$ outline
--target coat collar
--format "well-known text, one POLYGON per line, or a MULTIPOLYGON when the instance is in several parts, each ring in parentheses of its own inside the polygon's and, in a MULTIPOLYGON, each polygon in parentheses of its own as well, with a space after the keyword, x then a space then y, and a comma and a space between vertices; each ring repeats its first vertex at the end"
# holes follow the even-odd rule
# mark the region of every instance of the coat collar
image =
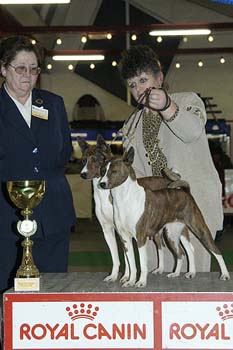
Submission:
MULTIPOLYGON (((32 116, 31 123, 31 128, 28 127, 24 119, 13 101, 7 93, 3 84, 0 90, 0 111, 1 109, 0 118, 5 118, 5 121, 15 128, 25 137, 29 139, 34 143, 36 142, 34 135, 38 128, 45 126, 46 121, 32 116)), ((42 107, 46 108, 45 103, 44 105, 43 100, 40 95, 39 90, 33 88, 32 95, 32 104, 38 107, 42 107)))

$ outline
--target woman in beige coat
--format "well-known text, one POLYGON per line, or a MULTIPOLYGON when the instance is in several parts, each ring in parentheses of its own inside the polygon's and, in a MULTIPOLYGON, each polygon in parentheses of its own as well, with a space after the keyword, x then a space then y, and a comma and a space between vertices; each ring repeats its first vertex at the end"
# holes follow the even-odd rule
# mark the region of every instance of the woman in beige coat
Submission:
MULTIPOLYGON (((127 84, 134 99, 141 104, 141 108, 134 113, 124 124, 123 131, 123 140, 124 148, 134 147, 135 151, 134 167, 137 177, 160 175, 163 168, 167 167, 180 174, 182 179, 190 183, 191 192, 199 206, 214 239, 217 231, 222 229, 223 215, 221 195, 222 187, 219 177, 212 160, 205 131, 206 115, 204 104, 197 94, 192 92, 176 93, 170 95, 162 88, 164 79, 160 63, 152 49, 146 46, 133 46, 132 48, 124 52, 119 67, 122 77, 127 84)), ((192 234, 191 238, 195 251, 195 258, 197 271, 210 271, 210 255, 192 234)), ((148 244, 148 262, 150 271, 157 266, 155 248, 150 240, 148 244)), ((165 271, 173 270, 174 262, 171 254, 167 249, 165 257, 165 271)))

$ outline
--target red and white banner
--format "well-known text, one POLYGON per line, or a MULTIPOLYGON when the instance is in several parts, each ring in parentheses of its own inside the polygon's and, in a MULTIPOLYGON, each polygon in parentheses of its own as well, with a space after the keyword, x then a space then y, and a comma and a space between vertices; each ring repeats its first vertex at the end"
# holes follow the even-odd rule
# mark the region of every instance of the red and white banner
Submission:
POLYGON ((233 350, 233 293, 145 293, 130 293, 62 294, 4 294, 4 350, 10 350, 95 350, 175 350, 233 350))
POLYGON ((228 349, 233 349, 233 305, 232 301, 226 302, 199 302, 195 301, 191 302, 176 302, 162 302, 162 326, 163 348, 168 349, 201 349, 228 349))
POLYGON ((33 343, 33 348, 46 349, 55 349, 94 348, 98 349, 118 347, 119 348, 132 348, 149 349, 153 348, 154 342, 153 317, 153 302, 136 302, 129 301, 105 302, 99 301, 97 302, 85 301, 85 297, 83 302, 78 302, 74 301, 66 302, 59 301, 55 302, 33 302, 13 303, 13 329, 17 330, 14 334, 13 349, 31 349, 33 343))

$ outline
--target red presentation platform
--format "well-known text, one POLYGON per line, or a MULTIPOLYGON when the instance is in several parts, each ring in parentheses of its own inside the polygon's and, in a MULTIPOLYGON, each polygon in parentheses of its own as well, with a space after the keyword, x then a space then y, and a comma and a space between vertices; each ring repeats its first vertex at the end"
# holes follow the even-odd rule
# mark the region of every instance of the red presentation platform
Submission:
POLYGON ((105 273, 82 273, 75 272, 64 274, 44 274, 41 278, 41 290, 37 292, 17 292, 10 290, 4 294, 4 350, 87 350, 136 350, 233 350, 233 273, 230 281, 220 281, 218 272, 198 273, 193 280, 187 280, 183 276, 173 279, 169 279, 164 275, 149 275, 147 287, 142 289, 129 288, 123 289, 118 282, 107 284, 103 281, 105 273))

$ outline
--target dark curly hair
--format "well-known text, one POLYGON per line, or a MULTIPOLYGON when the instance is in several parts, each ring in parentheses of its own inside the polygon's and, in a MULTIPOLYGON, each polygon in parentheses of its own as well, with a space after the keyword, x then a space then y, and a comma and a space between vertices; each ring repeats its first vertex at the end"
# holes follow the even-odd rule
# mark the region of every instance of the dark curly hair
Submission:
POLYGON ((129 50, 124 50, 121 55, 122 57, 119 63, 118 68, 122 78, 126 80, 139 75, 143 72, 151 72, 156 75, 161 69, 161 65, 155 53, 149 46, 143 45, 132 46, 129 50))
POLYGON ((32 45, 30 38, 29 38, 25 36, 12 36, 3 39, 0 44, 0 62, 1 66, 7 67, 14 59, 17 54, 22 51, 32 52, 36 55, 38 62, 39 67, 41 64, 41 57, 40 52, 36 45, 32 45))

